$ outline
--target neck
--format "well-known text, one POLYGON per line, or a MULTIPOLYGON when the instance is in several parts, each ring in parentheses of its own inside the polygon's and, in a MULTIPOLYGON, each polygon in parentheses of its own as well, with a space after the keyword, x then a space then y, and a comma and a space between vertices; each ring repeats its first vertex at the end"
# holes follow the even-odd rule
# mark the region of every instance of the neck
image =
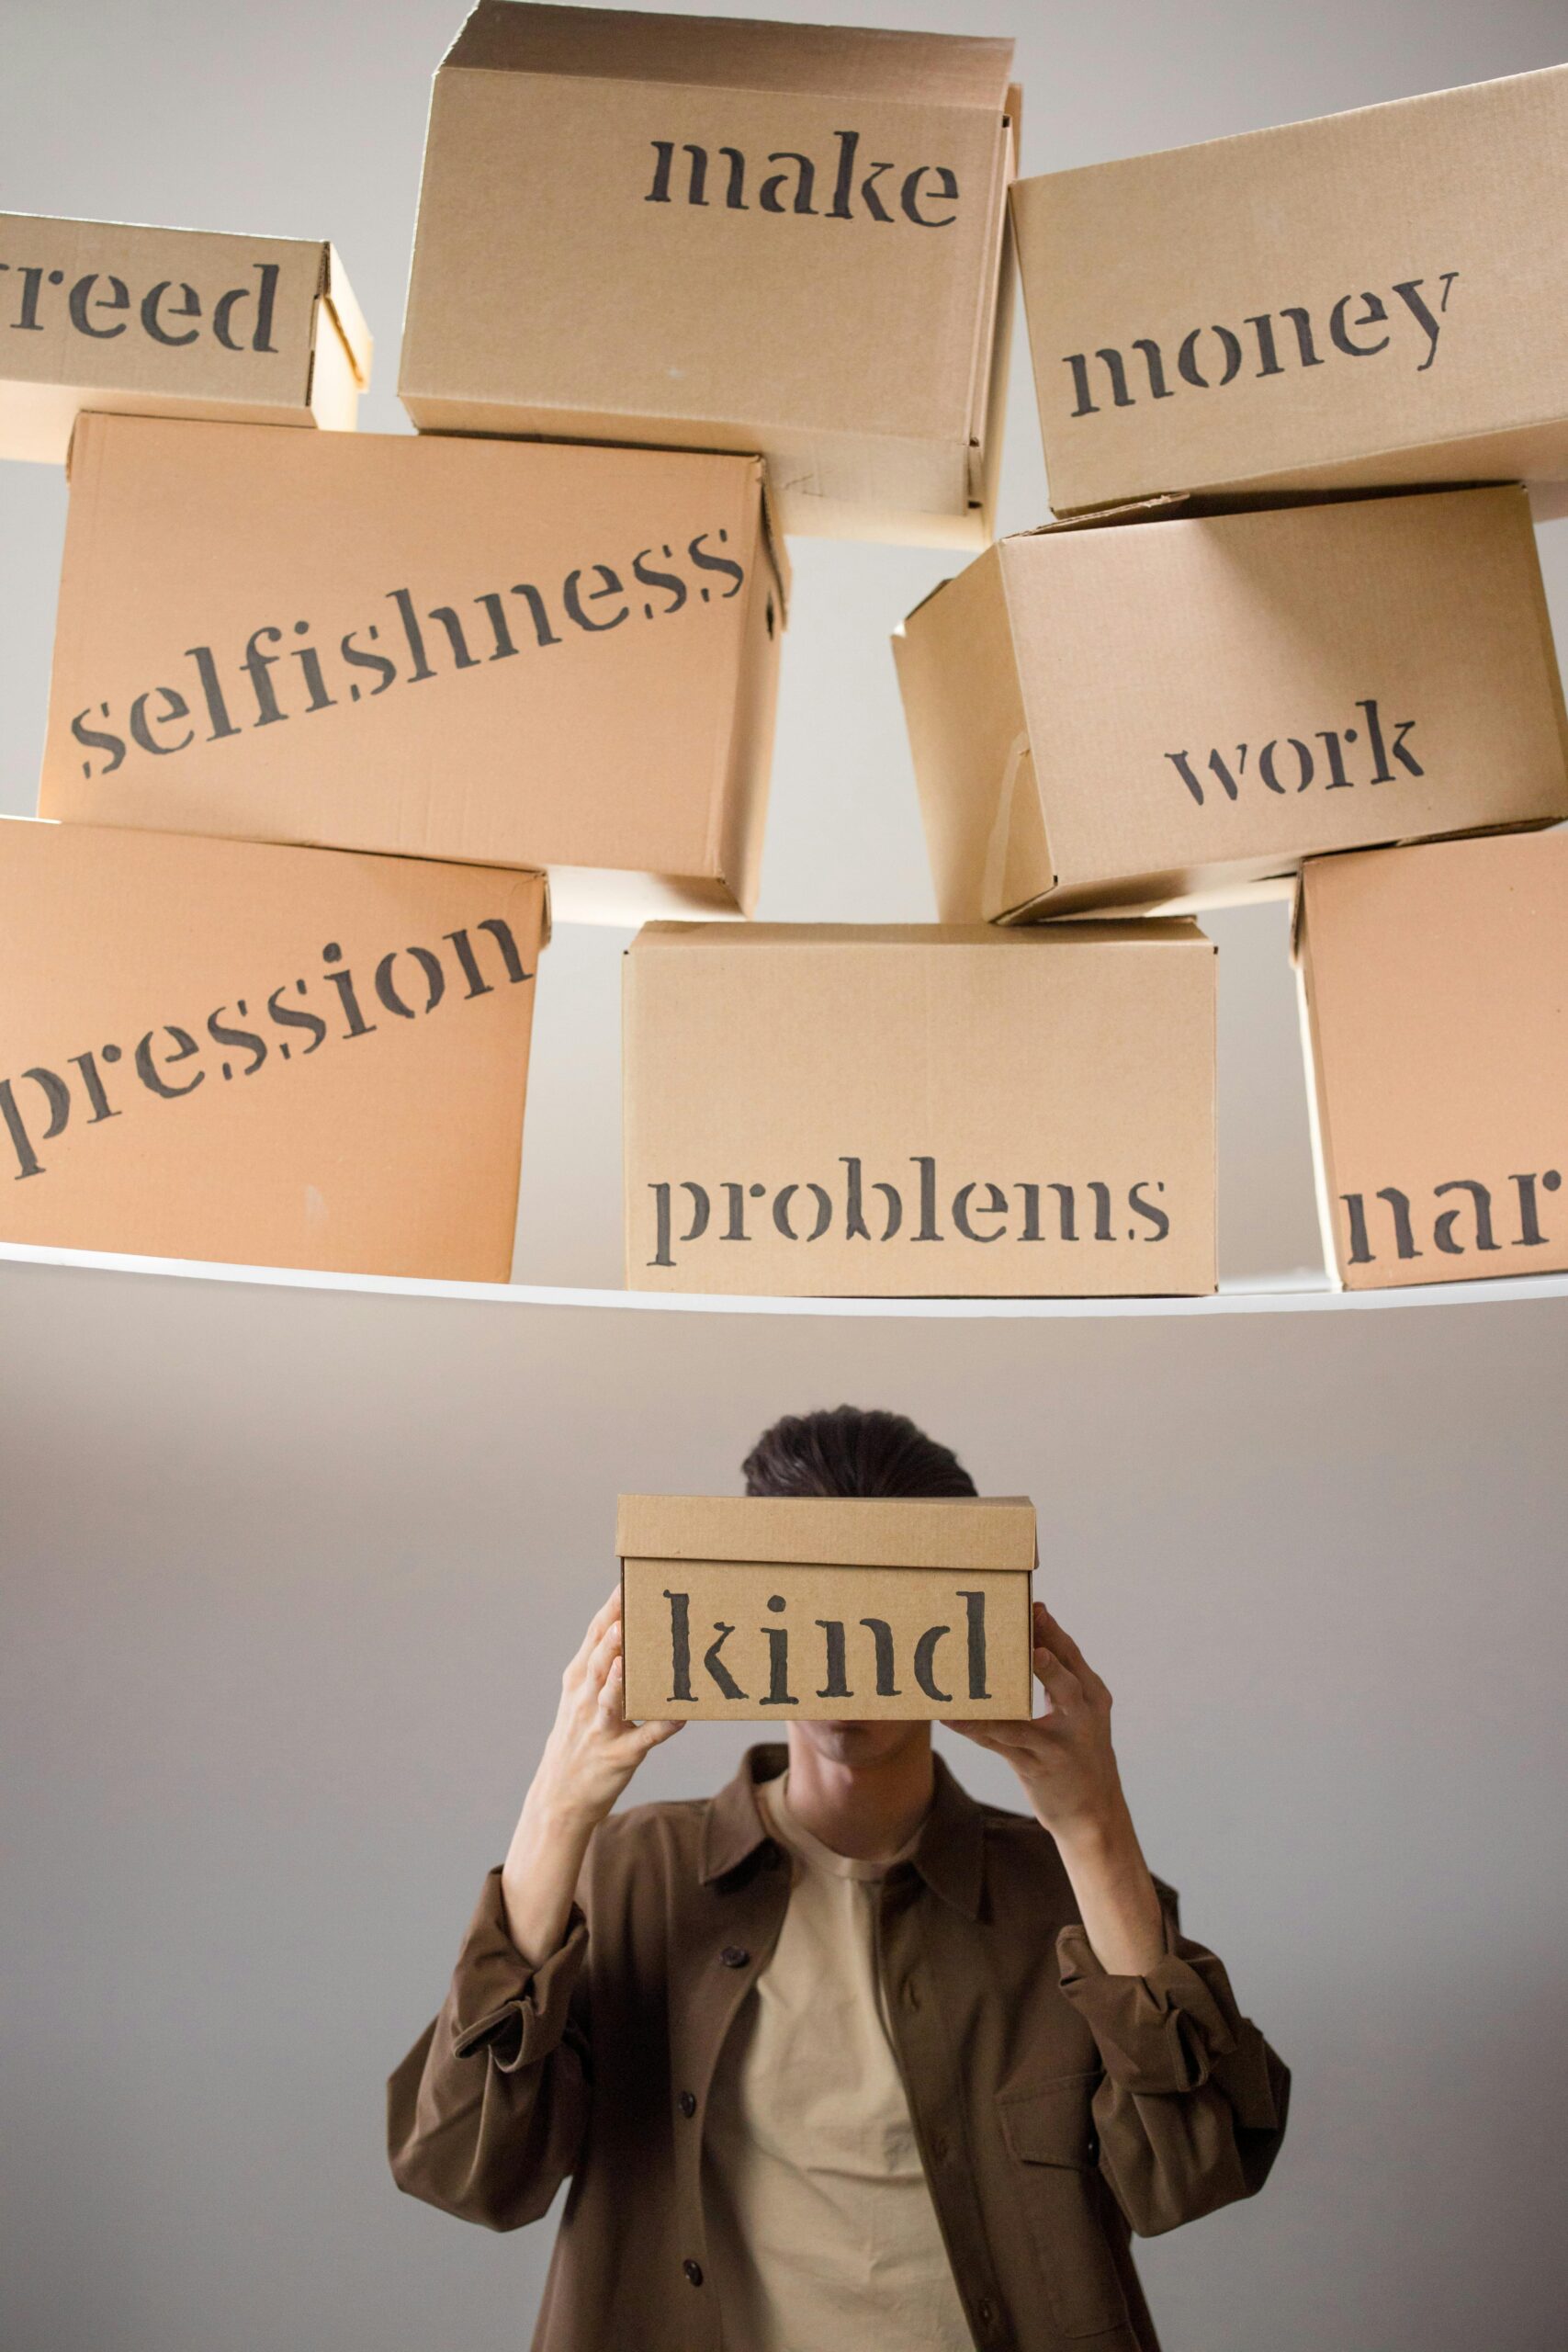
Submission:
POLYGON ((930 1810, 934 1792, 934 1766, 928 1726, 909 1725, 911 1736, 885 1755, 863 1761, 847 1761, 827 1754, 790 1727, 788 1809, 807 1830, 832 1851, 853 1860, 887 1861, 908 1843, 930 1810))

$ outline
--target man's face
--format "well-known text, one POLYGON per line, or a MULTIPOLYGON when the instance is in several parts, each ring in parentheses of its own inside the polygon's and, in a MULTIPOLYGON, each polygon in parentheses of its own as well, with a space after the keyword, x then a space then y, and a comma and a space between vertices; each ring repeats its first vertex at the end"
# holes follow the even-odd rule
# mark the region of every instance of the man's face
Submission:
POLYGON ((930 1725, 923 1722, 883 1720, 870 1721, 806 1721, 790 1725, 791 1736, 806 1742, 826 1761, 842 1766, 863 1769, 885 1764, 915 1746, 930 1744, 930 1725))

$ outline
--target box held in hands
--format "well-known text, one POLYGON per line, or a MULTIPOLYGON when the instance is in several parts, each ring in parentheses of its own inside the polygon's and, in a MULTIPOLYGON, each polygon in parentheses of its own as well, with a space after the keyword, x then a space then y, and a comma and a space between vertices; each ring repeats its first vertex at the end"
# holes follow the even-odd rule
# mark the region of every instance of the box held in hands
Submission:
POLYGON ((632 1719, 795 1720, 1025 1718, 1032 1714, 1031 1575, 1036 1562, 1035 1509, 1026 1498, 932 1500, 622 1496, 618 1514, 626 1709, 632 1719))

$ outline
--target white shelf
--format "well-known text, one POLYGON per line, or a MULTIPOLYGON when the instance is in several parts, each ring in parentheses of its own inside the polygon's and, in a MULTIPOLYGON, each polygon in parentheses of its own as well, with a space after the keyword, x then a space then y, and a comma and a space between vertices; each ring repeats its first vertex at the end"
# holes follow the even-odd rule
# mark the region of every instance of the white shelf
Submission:
POLYGON ((146 1277, 464 1302, 476 1305, 685 1314, 929 1319, 1155 1317, 1345 1312, 1568 1299, 1568 1274, 1527 1275, 1350 1293, 1335 1289, 1320 1272, 1306 1270, 1256 1281, 1223 1284, 1217 1295, 1196 1297, 974 1299, 760 1297, 436 1281, 209 1262, 0 1242, 0 1262, 124 1273, 146 1277))

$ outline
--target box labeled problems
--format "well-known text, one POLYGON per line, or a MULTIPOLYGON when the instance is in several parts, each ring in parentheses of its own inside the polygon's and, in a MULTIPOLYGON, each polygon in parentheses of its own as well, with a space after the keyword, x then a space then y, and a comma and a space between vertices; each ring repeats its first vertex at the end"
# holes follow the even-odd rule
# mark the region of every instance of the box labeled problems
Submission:
POLYGON ((1097 1295, 1206 1292, 1214 1288, 1214 948, 1190 922, 1039 926, 1035 928, 652 924, 640 933, 625 958, 623 1007, 626 1272, 631 1288, 777 1295, 1097 1295))
POLYGON ((1025 1718, 1032 1714, 1031 1576, 1036 1558, 1035 1510, 1025 1498, 936 1500, 623 1496, 619 1510, 626 1709, 633 1719, 805 1720, 1025 1718))
POLYGON ((1290 503, 1220 515, 1160 505, 1119 520, 1006 537, 915 610, 894 642, 939 910, 948 922, 1025 922, 1113 906, 1197 906, 1279 885, 1307 855, 1468 831, 1543 823, 1568 815, 1568 725, 1528 502, 1521 488, 1506 487, 1290 503))
POLYGON ((370 373, 372 341, 335 251, 329 243, 0 213, 0 457, 62 463, 81 409, 351 429, 370 373))
POLYGON ((480 0, 435 77, 400 377, 402 401, 420 429, 762 452, 786 530, 979 547, 990 534, 1012 282, 1004 250, 1017 110, 1008 40, 480 0))

